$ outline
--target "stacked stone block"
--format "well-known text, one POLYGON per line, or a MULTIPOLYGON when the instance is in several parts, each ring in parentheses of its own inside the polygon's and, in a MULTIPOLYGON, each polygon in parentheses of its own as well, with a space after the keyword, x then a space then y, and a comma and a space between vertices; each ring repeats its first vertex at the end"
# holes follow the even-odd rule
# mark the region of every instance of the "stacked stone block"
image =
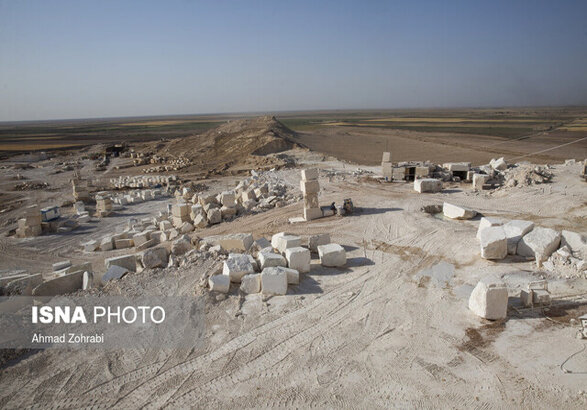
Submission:
POLYGON ((300 182, 300 188, 303 194, 304 206, 304 211, 303 216, 306 221, 308 221, 322 217, 322 211, 319 206, 318 195, 320 188, 318 180, 318 169, 306 169, 301 171, 302 178, 300 182))
POLYGON ((16 231, 16 236, 21 238, 28 237, 32 237, 41 235, 42 231, 41 222, 41 214, 38 205, 31 205, 33 206, 26 207, 24 211, 24 218, 18 220, 18 227, 16 231))
POLYGON ((393 168, 392 163, 391 152, 383 152, 382 160, 381 164, 383 177, 390 182, 393 178, 393 168))
POLYGON ((96 197, 96 217, 105 217, 109 215, 112 211, 112 199, 105 193, 99 193, 96 197))

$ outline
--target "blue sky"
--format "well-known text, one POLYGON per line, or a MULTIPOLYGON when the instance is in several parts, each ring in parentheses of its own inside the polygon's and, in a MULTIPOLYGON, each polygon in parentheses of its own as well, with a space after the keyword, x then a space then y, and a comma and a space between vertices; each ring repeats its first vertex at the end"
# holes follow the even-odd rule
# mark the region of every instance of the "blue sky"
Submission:
POLYGON ((291 110, 587 104, 587 1, 221 1, 8 1, 0 0, 0 121, 171 114, 291 110))

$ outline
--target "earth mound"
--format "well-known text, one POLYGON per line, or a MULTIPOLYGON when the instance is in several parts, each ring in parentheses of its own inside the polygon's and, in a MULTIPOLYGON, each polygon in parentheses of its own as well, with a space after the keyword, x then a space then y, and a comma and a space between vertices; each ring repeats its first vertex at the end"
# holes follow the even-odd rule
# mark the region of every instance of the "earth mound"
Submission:
POLYGON ((298 143, 294 142, 296 133, 270 115, 255 118, 230 121, 216 128, 199 135, 195 135, 170 141, 164 147, 158 146, 158 152, 170 156, 187 158, 194 165, 219 171, 238 167, 245 164, 249 165, 256 162, 271 165, 272 161, 262 157, 301 147, 298 143))

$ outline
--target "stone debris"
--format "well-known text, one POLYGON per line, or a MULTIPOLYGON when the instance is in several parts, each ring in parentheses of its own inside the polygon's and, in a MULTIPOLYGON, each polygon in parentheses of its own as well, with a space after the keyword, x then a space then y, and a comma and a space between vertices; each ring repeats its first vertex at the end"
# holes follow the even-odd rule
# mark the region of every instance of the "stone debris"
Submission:
POLYGON ((325 245, 321 245, 317 247, 321 265, 329 267, 335 267, 344 266, 346 263, 346 254, 345 250, 341 245, 335 244, 329 244, 325 245))
POLYGON ((535 227, 532 231, 522 237, 517 246, 517 254, 522 256, 535 258, 537 264, 540 268, 543 262, 547 260, 554 251, 558 249, 561 241, 561 233, 552 229, 539 227, 535 227))
POLYGON ((443 207, 443 214, 447 217, 453 219, 460 219, 458 220, 466 219, 470 219, 476 216, 477 212, 468 208, 451 204, 444 202, 443 207))
POLYGON ((581 278, 587 279, 587 262, 581 258, 573 256, 573 253, 568 246, 564 245, 552 254, 543 264, 544 269, 549 272, 550 276, 554 276, 560 278, 572 279, 581 278))
POLYGON ((469 309, 479 316, 486 319, 493 320, 505 319, 507 317, 508 295, 508 291, 506 285, 499 279, 492 277, 487 277, 480 280, 472 292, 469 299, 469 309))
POLYGON ((491 167, 492 168, 497 171, 503 171, 507 169, 507 164, 503 157, 502 157, 498 159, 492 159, 489 164, 491 167))
POLYGON ((442 191, 442 181, 437 179, 426 178, 422 179, 414 179, 414 190, 420 193, 436 193, 442 191))

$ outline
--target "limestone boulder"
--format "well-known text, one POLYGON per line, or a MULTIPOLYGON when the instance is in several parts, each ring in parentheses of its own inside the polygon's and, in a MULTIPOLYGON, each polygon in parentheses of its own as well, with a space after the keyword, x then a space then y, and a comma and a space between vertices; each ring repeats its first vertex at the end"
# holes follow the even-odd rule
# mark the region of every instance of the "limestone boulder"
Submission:
POLYGON ((215 275, 209 277, 208 282, 211 291, 223 293, 228 293, 230 288, 230 277, 223 275, 215 275))
POLYGON ((285 249, 285 256, 288 263, 288 267, 302 273, 306 273, 310 271, 311 255, 310 250, 302 247, 294 247, 285 249))
POLYGON ((497 226, 501 226, 505 223, 501 219, 492 217, 482 217, 479 224, 476 237, 479 241, 480 239, 480 234, 482 230, 488 227, 497 226))
POLYGON ((534 227, 534 223, 529 221, 519 220, 512 220, 503 225, 506 236, 507 242, 508 254, 515 255, 517 252, 517 248, 518 244, 522 237, 532 230, 534 227))
POLYGON ((143 252, 141 258, 141 262, 144 268, 162 268, 167 267, 168 263, 168 259, 169 253, 167 249, 161 246, 159 247, 152 248, 143 252))
POLYGON ((549 228, 536 227, 519 241, 517 248, 517 254, 523 256, 535 258, 537 265, 541 266, 543 262, 547 260, 553 252, 557 250, 561 241, 561 233, 549 228))
POLYGON ((248 294, 259 293, 261 290, 261 274, 248 274, 242 277, 241 280, 240 290, 244 293, 248 294))
POLYGON ((223 274, 229 277, 231 282, 240 283, 243 276, 254 273, 254 269, 247 255, 243 254, 230 254, 228 258, 224 261, 223 266, 223 274))
POLYGON ((443 207, 443 214, 447 217, 453 219, 460 219, 458 220, 466 219, 470 219, 476 216, 477 212, 468 208, 444 202, 443 207))
POLYGON ((191 240, 188 235, 184 235, 179 238, 174 241, 173 240, 171 251, 174 255, 182 255, 192 249, 191 240))
POLYGON ((318 251, 320 262, 322 266, 333 267, 337 267, 342 266, 346 264, 346 254, 345 250, 341 245, 337 244, 318 245, 318 251))
POLYGON ((261 276, 261 290, 262 294, 269 295, 285 295, 287 292, 287 287, 288 283, 287 276, 287 272, 282 268, 274 267, 263 269, 261 276))
POLYGON ((420 179, 414 179, 414 190, 420 193, 434 193, 442 191, 442 181, 437 179, 427 178, 420 179))
POLYGON ((479 238, 481 249, 481 255, 484 259, 497 260, 504 259, 507 255, 507 241, 505 232, 502 226, 488 226, 479 233, 479 238))

